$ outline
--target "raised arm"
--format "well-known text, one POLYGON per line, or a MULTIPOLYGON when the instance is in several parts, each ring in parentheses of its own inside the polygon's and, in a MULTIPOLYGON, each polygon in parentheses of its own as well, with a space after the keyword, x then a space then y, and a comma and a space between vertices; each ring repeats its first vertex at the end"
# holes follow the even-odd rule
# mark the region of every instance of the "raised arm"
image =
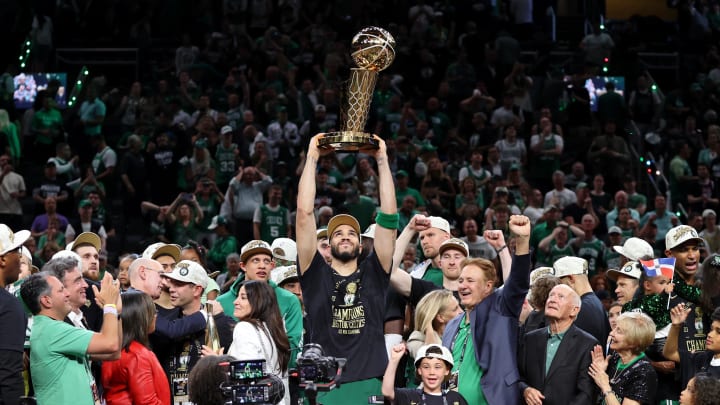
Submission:
POLYGON ((102 327, 99 333, 94 333, 87 348, 87 354, 92 355, 106 355, 119 354, 122 343, 122 333, 121 324, 118 315, 122 309, 122 302, 120 298, 119 288, 113 282, 113 276, 107 272, 102 280, 100 290, 94 285, 92 286, 98 305, 102 306, 104 311, 102 327))
POLYGON ((691 308, 682 303, 671 309, 670 313, 671 319, 671 327, 666 340, 663 350, 663 357, 676 363, 680 363, 680 357, 678 347, 679 337, 680 331, 686 320, 691 308))
POLYGON ((506 244, 503 232, 496 230, 484 230, 483 236, 492 247, 496 250, 499 262, 500 262, 503 280, 507 280, 511 272, 512 260, 509 250, 506 244))
POLYGON ((396 239, 398 220, 396 195, 395 194, 395 187, 389 164, 385 142, 378 135, 373 135, 379 146, 372 154, 377 162, 378 168, 380 210, 376 218, 376 226, 374 242, 374 250, 377 257, 384 270, 389 273, 391 270, 396 239))
POLYGON ((429 219, 423 215, 419 214, 413 216, 398 238, 395 244, 395 252, 393 256, 393 262, 390 280, 391 286, 401 295, 408 298, 411 292, 412 282, 411 275, 406 271, 399 270, 399 266, 405 251, 413 238, 418 232, 429 227, 429 219))
POLYGON ((298 185, 296 223, 296 238, 298 258, 298 269, 302 275, 309 267, 317 250, 316 221, 314 211, 314 204, 316 193, 316 171, 319 158, 324 153, 317 145, 319 138, 324 134, 317 134, 310 140, 307 154, 305 160, 305 165, 302 171, 298 185))

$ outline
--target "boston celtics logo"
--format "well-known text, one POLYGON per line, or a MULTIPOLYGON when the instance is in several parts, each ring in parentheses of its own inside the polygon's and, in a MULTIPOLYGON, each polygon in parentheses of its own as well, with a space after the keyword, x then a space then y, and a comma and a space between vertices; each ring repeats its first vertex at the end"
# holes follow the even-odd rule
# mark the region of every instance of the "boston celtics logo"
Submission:
POLYGON ((187 276, 189 273, 189 265, 188 263, 184 263, 180 262, 182 263, 177 264, 176 269, 178 269, 178 273, 182 276, 187 276))

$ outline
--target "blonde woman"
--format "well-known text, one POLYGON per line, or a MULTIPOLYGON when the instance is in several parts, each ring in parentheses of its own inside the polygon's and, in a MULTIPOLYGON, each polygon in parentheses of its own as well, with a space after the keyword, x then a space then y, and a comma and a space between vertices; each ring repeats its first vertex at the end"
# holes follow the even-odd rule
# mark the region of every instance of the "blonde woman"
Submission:
POLYGON ((414 360, 420 347, 430 344, 441 344, 441 337, 444 330, 445 326, 449 321, 462 312, 455 297, 450 290, 434 290, 423 297, 418 303, 415 313, 415 329, 408 338, 407 349, 414 360))
POLYGON ((616 325, 610 334, 611 341, 610 348, 615 352, 605 358, 601 345, 596 345, 592 353, 592 363, 589 369, 589 374, 599 388, 604 404, 610 405, 623 404, 654 404, 658 384, 656 372, 643 352, 653 343, 655 332, 655 324, 650 317, 642 313, 634 312, 626 312, 617 317, 616 325))

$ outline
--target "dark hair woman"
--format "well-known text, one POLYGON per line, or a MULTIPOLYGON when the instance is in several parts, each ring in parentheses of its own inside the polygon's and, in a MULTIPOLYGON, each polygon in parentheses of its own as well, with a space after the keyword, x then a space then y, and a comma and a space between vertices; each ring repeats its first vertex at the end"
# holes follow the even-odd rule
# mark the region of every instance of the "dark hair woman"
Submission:
POLYGON ((122 293, 122 311, 121 315, 123 334, 121 356, 119 360, 102 362, 102 383, 105 391, 105 397, 108 405, 121 404, 170 405, 170 393, 167 378, 156 356, 148 347, 148 335, 155 330, 156 316, 156 308, 150 296, 144 293, 135 291, 122 293))
POLYGON ((240 289, 237 298, 234 302, 234 316, 240 320, 233 330, 233 340, 227 354, 239 360, 265 359, 266 372, 281 377, 285 386, 285 396, 282 403, 289 404, 288 373, 288 366, 290 359, 290 345, 278 305, 274 290, 267 282, 253 281, 244 281, 240 289))

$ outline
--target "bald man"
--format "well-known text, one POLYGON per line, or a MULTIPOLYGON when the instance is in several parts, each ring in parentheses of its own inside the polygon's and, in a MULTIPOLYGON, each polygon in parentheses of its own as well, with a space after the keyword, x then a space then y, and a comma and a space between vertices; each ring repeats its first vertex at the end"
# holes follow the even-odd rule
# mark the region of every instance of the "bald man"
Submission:
MULTIPOLYGON (((141 257, 133 261, 128 270, 131 285, 128 291, 139 291, 147 294, 154 300, 160 296, 162 289, 163 281, 160 276, 163 272, 163 266, 156 260, 141 257)), ((203 313, 199 311, 188 316, 172 320, 162 316, 157 316, 156 327, 154 335, 158 335, 164 338, 173 340, 181 338, 192 333, 198 332, 206 327, 206 319, 203 313)))
POLYGON ((575 326, 574 322, 582 305, 580 296, 570 286, 562 284, 554 287, 549 294, 545 307, 545 314, 550 327, 536 330, 526 334, 522 352, 519 357, 519 369, 521 376, 520 391, 527 405, 580 404, 593 403, 597 392, 594 384, 587 371, 591 362, 590 352, 598 342, 593 336, 575 326))

